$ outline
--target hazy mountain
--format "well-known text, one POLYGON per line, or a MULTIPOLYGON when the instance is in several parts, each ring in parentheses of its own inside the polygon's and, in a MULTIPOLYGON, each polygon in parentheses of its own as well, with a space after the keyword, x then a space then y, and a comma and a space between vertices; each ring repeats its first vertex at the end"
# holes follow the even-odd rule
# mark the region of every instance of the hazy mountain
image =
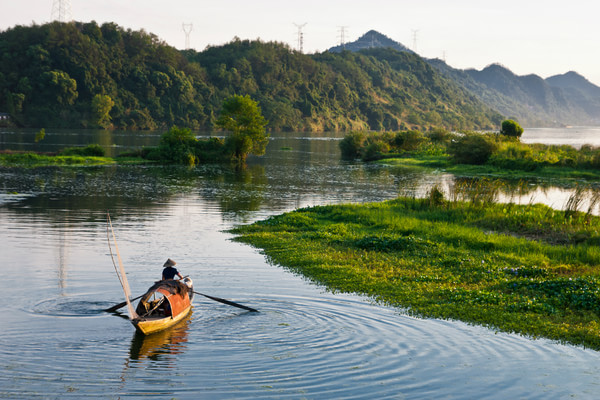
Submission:
POLYGON ((547 78, 546 81, 552 86, 558 87, 566 89, 575 89, 579 90, 583 94, 592 97, 600 97, 600 88, 592 83, 584 77, 573 71, 571 71, 561 75, 557 75, 547 78))
POLYGON ((494 91, 512 100, 509 104, 499 98, 491 97, 487 94, 485 102, 490 106, 505 114, 518 117, 525 125, 558 125, 591 124, 598 123, 600 115, 600 89, 575 72, 550 78, 545 80, 537 75, 518 76, 503 66, 497 64, 493 64, 479 71, 472 69, 464 71, 475 81, 483 85, 484 91, 475 92, 482 100, 486 89, 494 91))
POLYGON ((561 88, 570 101, 576 104, 587 112, 593 119, 593 123, 600 123, 600 88, 589 81, 584 77, 573 71, 560 75, 556 75, 545 79, 553 87, 561 88))
MULTIPOLYGON (((522 125, 533 126, 580 125, 600 123, 600 87, 596 86, 579 74, 572 72, 551 77, 545 80, 537 75, 518 76, 504 66, 493 64, 481 70, 469 69, 465 70, 455 69, 439 59, 425 60, 444 75, 474 95, 480 100, 506 117, 516 118, 522 125)), ((358 51, 374 47, 394 49, 403 52, 412 52, 403 45, 375 31, 369 31, 355 42, 346 44, 344 48, 351 51, 358 51)), ((342 51, 342 46, 335 46, 329 51, 342 51)))

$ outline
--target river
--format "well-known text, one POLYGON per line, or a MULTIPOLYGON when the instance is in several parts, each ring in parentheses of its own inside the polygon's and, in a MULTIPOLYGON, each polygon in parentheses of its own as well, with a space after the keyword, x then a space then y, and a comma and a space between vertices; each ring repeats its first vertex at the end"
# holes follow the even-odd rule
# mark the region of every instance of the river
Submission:
MULTIPOLYGON (((402 194, 419 195, 434 183, 446 184, 452 178, 442 173, 424 174, 339 160, 338 134, 274 134, 264 158, 251 158, 247 169, 239 172, 223 166, 203 166, 198 168, 133 166, 74 168, 0 168, 0 251, 3 301, 0 328, 0 398, 35 399, 93 398, 106 399, 166 398, 185 399, 474 399, 523 399, 596 398, 600 384, 600 359, 598 351, 499 332, 454 321, 411 318, 401 310, 374 304, 366 297, 333 293, 267 261, 260 251, 232 240, 229 228, 300 207, 333 203, 379 201, 402 194), (196 296, 192 316, 176 328, 151 337, 139 337, 126 319, 101 311, 124 299, 107 246, 106 213, 109 209, 123 262, 134 295, 139 295, 160 276, 163 262, 171 257, 183 273, 192 276, 197 291, 255 307, 261 313, 250 313, 196 296)), ((16 133, 0 130, 0 149, 72 145, 99 142, 116 153, 133 146, 156 144, 157 133, 104 133, 48 132, 43 142, 33 144, 34 132, 16 133)), ((548 131, 532 141, 557 133, 551 140, 569 140, 569 135, 548 131)), ((585 143, 600 144, 594 130, 587 129, 585 143)), ((546 202, 553 200, 555 188, 549 188, 546 202)))

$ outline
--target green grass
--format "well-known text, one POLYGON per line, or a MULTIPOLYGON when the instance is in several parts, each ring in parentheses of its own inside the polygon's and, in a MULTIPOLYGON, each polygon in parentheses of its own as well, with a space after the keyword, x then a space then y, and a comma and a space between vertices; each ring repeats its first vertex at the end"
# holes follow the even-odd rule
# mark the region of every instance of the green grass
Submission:
POLYGON ((444 201, 434 206, 430 200, 402 198, 393 201, 362 205, 323 206, 298 210, 234 229, 238 240, 263 249, 269 260, 303 275, 333 291, 363 294, 383 303, 400 307, 417 316, 460 320, 508 332, 515 332, 532 337, 543 337, 600 349, 600 219, 588 214, 557 211, 542 205, 488 204, 444 201))
POLYGON ((116 164, 116 161, 112 158, 106 157, 71 155, 45 155, 32 152, 6 153, 0 153, 0 166, 24 166, 28 167, 47 166, 83 166, 116 164))
POLYGON ((582 179, 591 181, 600 180, 600 170, 571 168, 566 166, 550 166, 540 167, 533 171, 515 170, 507 169, 488 164, 481 165, 453 164, 447 156, 427 156, 413 155, 409 157, 397 158, 388 158, 377 161, 379 163, 397 167, 427 170, 439 170, 459 176, 490 176, 502 178, 519 179, 527 179, 536 178, 565 180, 582 179))

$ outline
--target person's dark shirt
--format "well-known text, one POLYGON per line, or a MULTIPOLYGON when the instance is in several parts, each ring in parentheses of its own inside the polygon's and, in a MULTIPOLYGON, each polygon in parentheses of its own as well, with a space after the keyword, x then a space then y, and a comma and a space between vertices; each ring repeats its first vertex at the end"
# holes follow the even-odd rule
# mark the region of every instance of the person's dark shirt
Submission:
POLYGON ((163 279, 174 279, 174 278, 178 273, 177 269, 171 266, 169 266, 163 269, 163 271, 162 276, 163 274, 163 279))

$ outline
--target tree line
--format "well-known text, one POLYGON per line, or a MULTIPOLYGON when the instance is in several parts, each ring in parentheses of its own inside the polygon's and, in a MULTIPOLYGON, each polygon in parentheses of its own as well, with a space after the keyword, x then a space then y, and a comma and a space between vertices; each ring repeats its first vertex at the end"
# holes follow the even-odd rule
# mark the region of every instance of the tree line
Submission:
POLYGON ((490 129, 498 126, 502 117, 436 71, 417 55, 386 49, 371 49, 356 53, 347 52, 304 55, 280 43, 234 39, 230 43, 198 52, 191 50, 180 51, 166 44, 153 34, 123 28, 113 23, 52 22, 44 25, 16 26, 0 33, 0 112, 8 112, 18 125, 28 127, 145 129, 162 129, 174 126, 196 129, 215 129, 224 100, 236 95, 249 96, 259 103, 270 131, 376 130, 429 129, 436 127, 451 129, 490 129))

